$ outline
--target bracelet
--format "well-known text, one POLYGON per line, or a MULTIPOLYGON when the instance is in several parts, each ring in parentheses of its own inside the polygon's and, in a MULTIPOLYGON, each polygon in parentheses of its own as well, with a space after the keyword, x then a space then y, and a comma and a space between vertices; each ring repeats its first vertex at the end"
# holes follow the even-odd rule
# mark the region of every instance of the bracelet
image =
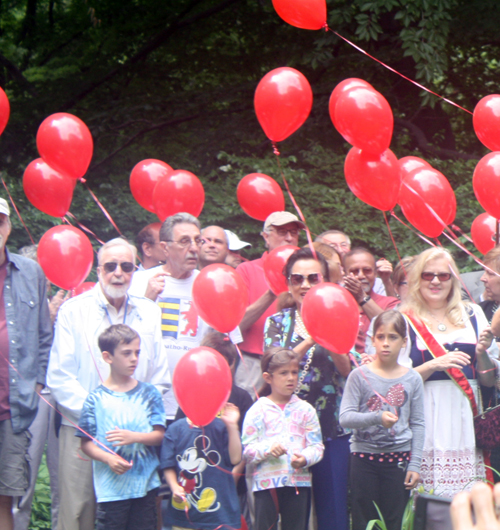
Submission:
POLYGON ((491 368, 486 370, 479 371, 481 370, 477 370, 475 371, 479 374, 485 374, 492 371, 496 371, 496 367, 491 368))
POLYGON ((369 301, 371 300, 371 298, 368 294, 362 301, 358 303, 360 307, 361 307, 369 301))

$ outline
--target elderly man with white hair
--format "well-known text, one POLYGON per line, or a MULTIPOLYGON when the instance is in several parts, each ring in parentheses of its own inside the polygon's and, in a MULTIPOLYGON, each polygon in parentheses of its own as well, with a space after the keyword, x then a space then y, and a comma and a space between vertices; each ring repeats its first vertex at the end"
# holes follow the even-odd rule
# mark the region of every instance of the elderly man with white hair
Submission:
POLYGON ((141 353, 134 377, 140 381, 153 383, 165 391, 171 386, 166 355, 161 336, 161 311, 150 299, 127 294, 135 270, 136 248, 123 239, 118 238, 105 243, 99 251, 97 272, 99 281, 93 289, 67 301, 60 310, 56 321, 54 342, 50 354, 47 381, 63 416, 59 439, 60 448, 59 469, 60 507, 58 530, 93 530, 95 521, 95 499, 92 474, 92 463, 79 452, 80 440, 75 434, 74 424, 78 424, 83 404, 87 396, 109 376, 109 365, 103 360, 97 341, 100 334, 112 324, 124 323, 137 331, 141 339, 141 353))

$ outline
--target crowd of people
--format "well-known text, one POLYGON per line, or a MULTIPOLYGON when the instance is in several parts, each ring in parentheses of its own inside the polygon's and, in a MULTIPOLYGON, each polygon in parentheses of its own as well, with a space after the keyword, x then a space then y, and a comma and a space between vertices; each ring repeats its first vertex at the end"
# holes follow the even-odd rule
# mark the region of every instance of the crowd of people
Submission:
MULTIPOLYGON (((71 298, 61 290, 48 300, 48 284, 36 260, 36 248, 23 248, 19 255, 8 252, 6 245, 11 228, 9 204, 0 200, 0 530, 27 530, 38 469, 45 446, 52 491, 52 528, 60 530, 187 528, 214 530, 220 527, 271 530, 281 521, 282 530, 364 530, 380 509, 389 530, 399 529, 410 491, 421 483, 427 492, 449 497, 491 478, 490 467, 500 460, 496 450, 488 455, 476 447, 472 412, 496 395, 500 363, 497 342, 500 332, 500 248, 491 251, 483 258, 487 268, 471 277, 485 286, 482 294, 464 283, 451 254, 442 247, 427 249, 394 265, 363 247, 352 248, 347 234, 331 228, 291 254, 282 273, 289 290, 277 297, 265 282, 265 255, 249 262, 241 251, 251 245, 219 226, 201 227, 197 218, 183 212, 141 229, 134 245, 120 237, 104 243, 97 253, 97 283, 91 290, 71 298), (170 378, 184 353, 201 344, 216 350, 226 359, 234 379, 228 402, 213 421, 205 426, 194 425, 178 406, 170 378), (301 318, 303 300, 310 288, 325 281, 342 285, 359 306, 359 332, 352 352, 335 353, 315 342, 301 318), (249 304, 237 329, 228 336, 214 330, 198 316, 191 290, 200 270, 216 262, 233 266, 248 287, 249 304), (162 521, 162 499, 169 506, 162 521)), ((261 234, 268 252, 284 245, 298 246, 304 223, 290 212, 274 212, 266 219, 261 234)), ((343 325, 332 321, 332 334, 343 325)))

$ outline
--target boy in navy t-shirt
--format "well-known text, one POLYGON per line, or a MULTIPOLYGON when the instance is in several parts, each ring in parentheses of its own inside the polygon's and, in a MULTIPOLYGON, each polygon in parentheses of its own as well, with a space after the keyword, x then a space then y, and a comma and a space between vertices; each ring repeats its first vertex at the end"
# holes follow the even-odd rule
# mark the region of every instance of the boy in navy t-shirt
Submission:
POLYGON ((81 447, 83 452, 93 459, 94 484, 97 500, 96 530, 112 528, 127 530, 156 530, 156 491, 160 484, 157 472, 159 462, 154 446, 160 446, 165 432, 165 413, 161 396, 158 390, 151 384, 139 382, 132 377, 138 362, 140 347, 140 336, 127 325, 117 324, 110 327, 101 334, 98 341, 104 359, 110 366, 110 375, 98 388, 88 395, 83 407, 79 426, 85 433, 77 430, 77 435, 81 437, 81 447), (85 432, 110 449, 108 451, 88 437, 85 432))

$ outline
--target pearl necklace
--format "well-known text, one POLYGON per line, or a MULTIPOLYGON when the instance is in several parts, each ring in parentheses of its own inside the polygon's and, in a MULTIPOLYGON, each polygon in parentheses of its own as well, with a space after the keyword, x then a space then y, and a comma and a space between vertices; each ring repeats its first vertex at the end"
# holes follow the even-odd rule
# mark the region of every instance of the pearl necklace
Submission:
POLYGON ((304 339, 309 339, 310 335, 307 330, 304 324, 300 314, 298 310, 296 310, 295 315, 295 330, 299 336, 303 338, 304 339))

